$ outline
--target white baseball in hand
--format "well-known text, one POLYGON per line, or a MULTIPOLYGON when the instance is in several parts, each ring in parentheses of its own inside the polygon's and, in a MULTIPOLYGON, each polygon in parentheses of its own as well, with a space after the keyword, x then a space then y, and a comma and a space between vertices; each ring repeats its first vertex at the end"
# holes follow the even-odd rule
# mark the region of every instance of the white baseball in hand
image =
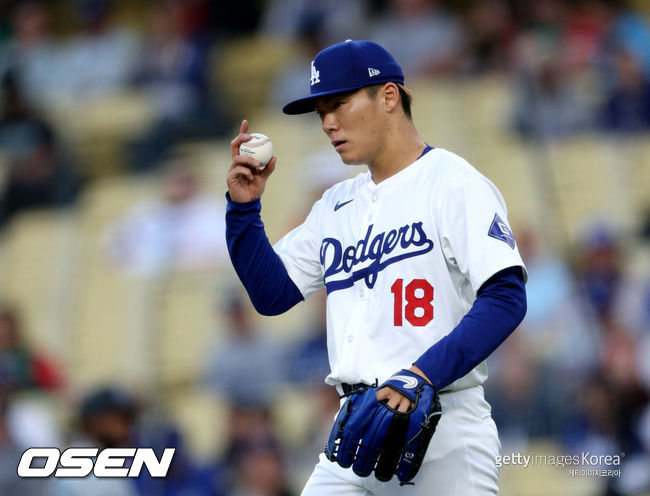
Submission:
POLYGON ((259 170, 264 169, 273 156, 273 148, 272 141, 266 135, 259 133, 250 133, 252 138, 248 141, 241 144, 239 149, 241 155, 248 155, 254 158, 260 162, 259 170))

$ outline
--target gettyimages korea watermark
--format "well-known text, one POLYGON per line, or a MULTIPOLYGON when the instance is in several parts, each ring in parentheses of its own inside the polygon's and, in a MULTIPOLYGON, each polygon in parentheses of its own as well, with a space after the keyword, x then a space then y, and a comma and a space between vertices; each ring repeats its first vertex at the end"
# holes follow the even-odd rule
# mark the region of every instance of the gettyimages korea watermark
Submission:
POLYGON ((22 478, 46 478, 52 476, 56 478, 79 478, 88 477, 91 473, 98 478, 118 477, 129 478, 138 477, 145 466, 152 478, 161 478, 167 476, 176 448, 165 448, 159 460, 153 448, 108 448, 101 450, 97 448, 83 447, 71 448, 61 451, 55 447, 45 447, 43 448, 29 448, 22 455, 17 468, 18 476, 22 478))
POLYGON ((537 465, 553 466, 560 469, 568 468, 570 477, 620 477, 621 473, 621 463, 625 456, 625 452, 614 455, 591 454, 593 453, 586 451, 579 454, 569 455, 560 455, 546 454, 542 455, 531 453, 532 454, 515 453, 500 455, 495 458, 495 464, 497 468, 501 468, 505 466, 520 466, 524 468, 537 465))

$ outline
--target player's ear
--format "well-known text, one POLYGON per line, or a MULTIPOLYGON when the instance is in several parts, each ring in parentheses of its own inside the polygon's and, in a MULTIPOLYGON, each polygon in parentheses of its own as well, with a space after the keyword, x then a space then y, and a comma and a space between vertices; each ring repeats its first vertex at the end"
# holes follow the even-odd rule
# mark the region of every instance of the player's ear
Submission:
POLYGON ((391 112, 396 108, 399 102, 399 89, 395 83, 389 82, 390 83, 385 83, 382 89, 382 98, 384 107, 386 111, 391 112))

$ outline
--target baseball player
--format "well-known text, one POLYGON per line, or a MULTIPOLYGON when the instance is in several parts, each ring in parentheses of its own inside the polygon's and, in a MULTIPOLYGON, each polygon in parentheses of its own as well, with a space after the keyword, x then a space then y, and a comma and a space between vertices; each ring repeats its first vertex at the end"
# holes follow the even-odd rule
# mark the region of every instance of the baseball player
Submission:
MULTIPOLYGON (((371 42, 349 40, 323 49, 310 65, 309 95, 285 105, 284 114, 316 112, 332 145, 346 164, 366 164, 369 170, 331 187, 314 206, 304 222, 272 246, 264 233, 260 201, 266 182, 276 166, 275 156, 262 171, 253 157, 239 155, 239 145, 249 139, 247 120, 242 123, 239 135, 231 142, 232 163, 227 176, 227 241, 232 262, 258 312, 269 316, 282 313, 323 287, 327 293, 327 324, 330 373, 325 380, 344 396, 364 384, 381 383, 392 377, 408 386, 410 375, 435 386, 443 411, 420 468, 412 483, 402 486, 395 478, 385 483, 373 477, 361 477, 322 454, 302 494, 308 496, 422 495, 463 496, 497 494, 498 470, 494 464, 501 445, 481 386, 487 377, 485 360, 518 325, 526 313, 525 282, 527 275, 508 222, 505 202, 496 187, 465 160, 447 150, 430 146, 419 137, 411 116, 411 97, 398 62, 381 46, 371 42)), ((378 387, 375 399, 400 412, 406 412, 414 406, 403 388, 378 387)))

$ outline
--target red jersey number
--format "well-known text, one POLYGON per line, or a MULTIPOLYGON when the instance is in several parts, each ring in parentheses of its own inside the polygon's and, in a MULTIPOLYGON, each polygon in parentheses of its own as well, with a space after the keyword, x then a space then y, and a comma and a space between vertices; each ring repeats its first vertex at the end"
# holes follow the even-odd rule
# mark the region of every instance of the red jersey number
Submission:
POLYGON ((426 326, 434 317, 434 309, 433 305, 434 293, 434 289, 432 285, 424 279, 414 279, 403 288, 403 279, 397 279, 391 287, 391 291, 394 296, 394 326, 402 326, 404 317, 412 326, 426 326), (403 304, 405 299, 406 305, 403 304))

